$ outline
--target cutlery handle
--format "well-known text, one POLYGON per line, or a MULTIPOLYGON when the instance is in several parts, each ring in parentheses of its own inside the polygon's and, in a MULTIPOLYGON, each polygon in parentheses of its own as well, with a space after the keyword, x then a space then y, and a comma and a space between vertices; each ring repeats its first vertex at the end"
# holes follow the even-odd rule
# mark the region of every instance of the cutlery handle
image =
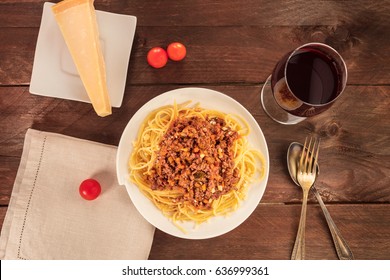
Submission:
POLYGON ((340 260, 353 260, 354 258, 353 254, 349 246, 346 241, 341 234, 339 230, 334 222, 323 201, 315 186, 312 187, 312 188, 315 195, 319 203, 324 214, 334 242, 337 254, 340 260))
POLYGON ((306 215, 307 203, 308 193, 309 189, 304 189, 303 192, 303 198, 301 212, 300 220, 297 234, 294 246, 291 257, 292 260, 303 260, 305 256, 305 233, 306 215))

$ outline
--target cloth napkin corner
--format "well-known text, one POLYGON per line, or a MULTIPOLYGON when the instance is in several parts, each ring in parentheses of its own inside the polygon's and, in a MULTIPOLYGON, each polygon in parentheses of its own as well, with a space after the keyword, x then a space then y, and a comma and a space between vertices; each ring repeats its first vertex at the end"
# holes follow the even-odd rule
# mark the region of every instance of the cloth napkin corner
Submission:
POLYGON ((141 216, 132 203, 124 187, 117 184, 115 163, 117 147, 75 138, 59 134, 45 132, 29 129, 26 134, 21 161, 16 177, 10 202, 1 232, 0 243, 0 259, 34 259, 49 260, 53 259, 72 260, 147 259, 151 248, 155 228, 151 225, 141 216), (99 181, 102 187, 102 192, 97 199, 90 201, 82 199, 78 190, 81 182, 88 178, 93 178, 99 181))

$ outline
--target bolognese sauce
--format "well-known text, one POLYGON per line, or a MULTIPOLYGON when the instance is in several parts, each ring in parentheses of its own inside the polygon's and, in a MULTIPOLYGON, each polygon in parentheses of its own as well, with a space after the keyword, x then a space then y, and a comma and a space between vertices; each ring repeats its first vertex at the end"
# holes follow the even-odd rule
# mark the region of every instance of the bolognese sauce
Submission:
POLYGON ((197 209, 210 209, 214 200, 234 189, 240 178, 239 168, 235 168, 233 145, 234 141, 240 137, 238 133, 232 129, 228 127, 223 119, 218 117, 209 117, 203 118, 196 116, 186 117, 179 117, 173 120, 169 128, 163 137, 154 164, 146 178, 153 190, 179 190, 183 194, 181 197, 175 198, 176 202, 190 203, 197 209))

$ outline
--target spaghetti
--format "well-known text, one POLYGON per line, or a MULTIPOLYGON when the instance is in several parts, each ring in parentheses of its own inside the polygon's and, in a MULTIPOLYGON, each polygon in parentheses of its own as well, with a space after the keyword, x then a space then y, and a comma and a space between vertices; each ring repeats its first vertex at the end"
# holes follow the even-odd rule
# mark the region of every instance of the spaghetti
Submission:
POLYGON ((192 102, 161 107, 150 113, 143 122, 137 137, 129 162, 130 180, 167 216, 177 225, 176 221, 193 221, 201 223, 214 216, 223 215, 235 210, 245 197, 249 183, 256 179, 261 180, 265 173, 265 164, 263 155, 258 150, 250 149, 246 137, 250 131, 247 122, 239 117, 213 110, 203 109, 198 104, 192 107, 187 106, 192 102))

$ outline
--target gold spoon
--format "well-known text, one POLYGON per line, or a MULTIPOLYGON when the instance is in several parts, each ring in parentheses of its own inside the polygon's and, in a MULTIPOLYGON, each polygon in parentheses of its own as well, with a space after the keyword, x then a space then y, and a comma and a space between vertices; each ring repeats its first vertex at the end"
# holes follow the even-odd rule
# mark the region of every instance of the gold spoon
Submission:
MULTIPOLYGON (((311 188, 315 195, 319 203, 324 214, 335 245, 336 251, 338 256, 340 260, 353 260, 354 258, 353 254, 350 248, 338 229, 330 215, 320 195, 316 189, 314 185, 311 188)), ((289 173, 291 177, 295 184, 299 186, 296 178, 298 161, 304 145, 296 142, 292 142, 289 147, 287 154, 287 164, 289 173)), ((319 173, 319 167, 317 163, 317 177, 319 173)))

